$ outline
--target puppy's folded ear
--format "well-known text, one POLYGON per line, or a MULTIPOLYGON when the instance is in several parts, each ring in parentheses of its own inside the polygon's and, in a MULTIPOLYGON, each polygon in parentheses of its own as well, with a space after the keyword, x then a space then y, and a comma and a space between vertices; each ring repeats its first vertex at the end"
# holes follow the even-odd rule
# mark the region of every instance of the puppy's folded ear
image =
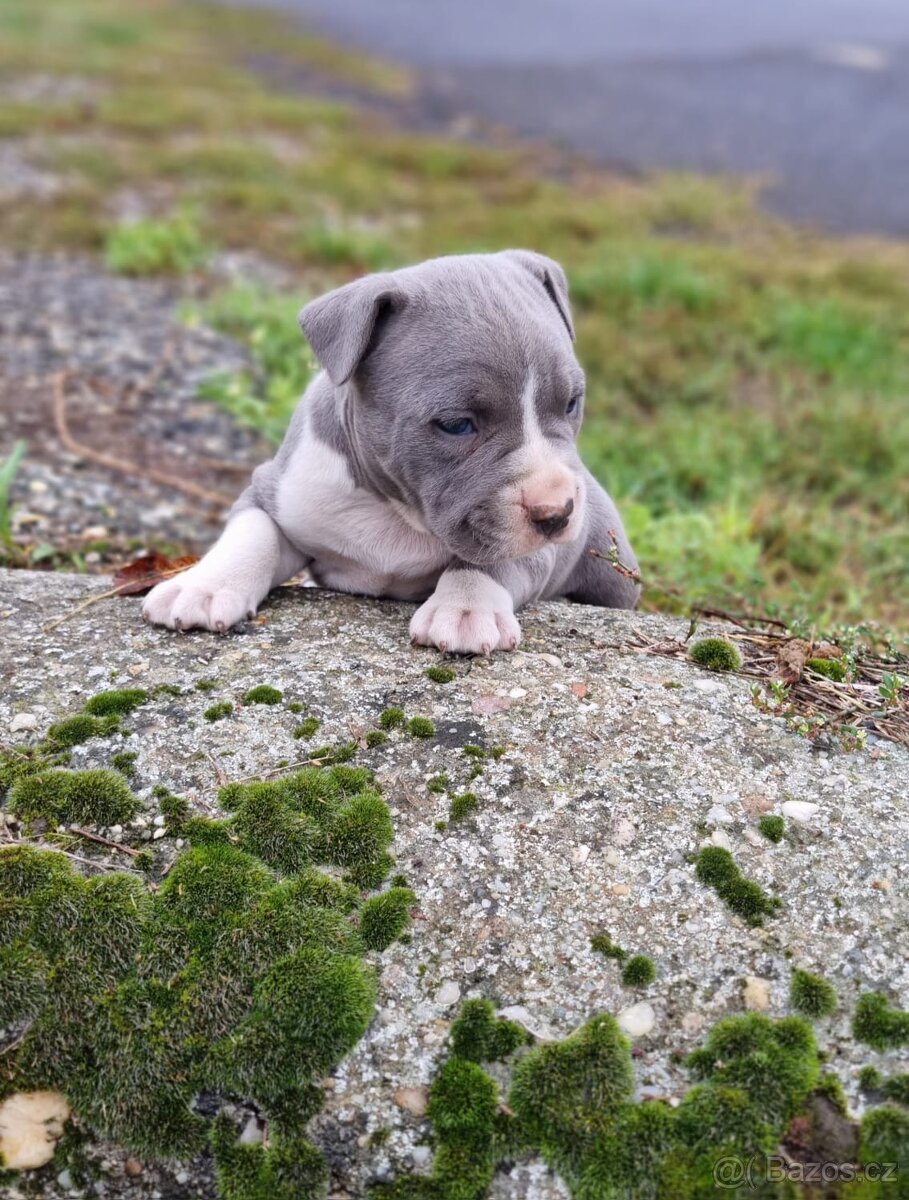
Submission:
POLYGON ((534 251, 520 250, 510 250, 503 253, 532 274, 540 281, 558 312, 567 329, 571 339, 575 340, 575 332, 570 308, 567 279, 563 268, 558 262, 534 251))
POLYGON ((349 380, 370 348, 383 318, 391 311, 399 310, 406 302, 406 295, 391 274, 371 275, 343 286, 307 304, 299 315, 299 323, 317 358, 334 384, 339 385, 349 380))

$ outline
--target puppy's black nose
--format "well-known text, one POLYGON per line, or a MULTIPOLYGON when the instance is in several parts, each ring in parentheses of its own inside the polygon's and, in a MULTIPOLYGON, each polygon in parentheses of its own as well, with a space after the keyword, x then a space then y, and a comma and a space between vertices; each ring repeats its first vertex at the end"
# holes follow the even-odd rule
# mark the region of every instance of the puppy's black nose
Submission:
POLYGON ((566 528, 574 508, 574 499, 568 499, 562 507, 540 505, 528 507, 528 516, 531 522, 541 534, 547 537, 552 537, 566 528))

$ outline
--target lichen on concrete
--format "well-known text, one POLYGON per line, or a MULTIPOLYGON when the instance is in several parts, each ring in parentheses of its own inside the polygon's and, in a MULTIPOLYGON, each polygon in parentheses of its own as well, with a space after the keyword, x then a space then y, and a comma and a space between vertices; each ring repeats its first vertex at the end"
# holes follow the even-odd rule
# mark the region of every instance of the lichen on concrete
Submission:
MULTIPOLYGON (((47 633, 44 627, 104 588, 104 583, 61 576, 4 574, 0 632, 6 684, 0 703, 0 738, 20 766, 31 762, 49 727, 76 715, 101 691, 143 689, 150 699, 121 720, 126 733, 74 743, 52 770, 111 770, 114 755, 134 752, 136 815, 79 828, 153 859, 148 877, 124 851, 79 837, 68 820, 31 832, 7 809, 0 809, 0 840, 57 847, 80 880, 129 871, 142 895, 155 885, 154 912, 181 856, 230 851, 252 858, 276 888, 274 928, 283 926, 283 871, 236 844, 240 787, 291 778, 317 758, 347 757, 346 768, 371 770, 389 810, 394 840, 375 857, 376 870, 401 873, 414 896, 411 937, 355 959, 377 969, 375 1013, 365 1033, 317 1084, 325 1104, 302 1134, 287 1130, 268 1146, 313 1144, 326 1163, 332 1194, 360 1198, 371 1186, 433 1171, 432 1124, 420 1103, 450 1055, 450 1026, 464 1000, 483 999, 542 1043, 560 1044, 602 1013, 634 1027, 634 1103, 684 1102, 694 1084, 685 1060, 722 1020, 743 1013, 743 979, 759 979, 763 1015, 775 1023, 791 1015, 789 989, 794 967, 830 981, 839 1005, 813 1028, 827 1071, 843 1085, 851 1114, 867 1117, 863 1146, 892 1145, 901 1128, 898 1101, 859 1092, 859 1070, 872 1062, 888 1080, 907 1070, 909 1050, 896 1036, 909 1001, 909 964, 900 938, 909 920, 905 869, 909 753, 870 736, 867 751, 849 755, 818 748, 751 704, 747 680, 640 652, 632 643, 685 637, 687 622, 551 603, 523 614, 524 641, 516 654, 453 662, 458 680, 442 686, 424 674, 439 658, 407 644, 408 605, 287 589, 264 609, 265 618, 226 638, 171 634, 142 625, 136 600, 102 599, 47 633), (783 903, 759 926, 751 926, 696 876, 695 858, 707 844, 728 850, 743 877, 783 903), (658 966, 658 978, 637 996, 623 986, 620 968, 590 946, 606 930, 613 946, 648 954, 658 966), (301 722, 288 705, 243 705, 248 690, 265 683, 306 703, 306 716, 319 721, 320 748, 293 735, 301 722), (796 801, 807 806, 776 845, 759 832, 760 818, 796 801), (468 821, 447 824, 452 798, 470 791, 479 800, 468 821), (432 722, 434 737, 413 738, 404 725, 415 716, 432 722), (230 717, 211 723, 203 714, 214 701, 234 704, 230 717), (216 694, 196 690, 199 679, 217 680, 216 694)), ((210 1161, 190 1154, 168 1165, 104 1139, 91 1122, 83 1155, 102 1194, 150 1200, 156 1190, 177 1200, 216 1194, 210 1161)), ((267 1105, 241 1089, 223 1105, 218 1126, 221 1173, 245 1163, 258 1180, 278 1179, 280 1154, 265 1160, 235 1150, 235 1141, 259 1150, 267 1105)), ((539 1153, 516 1153, 497 1167, 487 1191, 497 1200, 553 1200, 567 1193, 539 1153)), ((329 872, 343 892, 328 903, 320 937, 346 921, 355 932, 364 883, 339 860, 305 867, 294 879, 329 872)), ((251 1079, 266 1023, 282 1019, 280 979, 271 977, 251 1026, 242 1077, 251 1079)), ((41 964, 32 952, 16 960, 18 986, 26 1004, 41 964)), ((39 1176, 47 1200, 63 1200, 59 1159, 39 1176)), ((165 956, 178 932, 163 930, 146 951, 165 956)), ((200 1121, 213 1119, 204 1089, 194 1103, 200 1121)), ((295 1110, 288 1097, 270 1096, 275 1115, 295 1110)), ((506 1067, 477 1064, 503 1088, 506 1067)))

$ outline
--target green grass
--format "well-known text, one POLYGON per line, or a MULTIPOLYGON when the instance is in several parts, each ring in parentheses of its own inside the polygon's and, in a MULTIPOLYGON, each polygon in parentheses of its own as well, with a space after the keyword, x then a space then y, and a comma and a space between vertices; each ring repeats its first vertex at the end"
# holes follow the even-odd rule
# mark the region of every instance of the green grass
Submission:
POLYGON ((909 480, 904 465, 909 458, 909 246, 870 240, 836 242, 788 227, 757 210, 752 188, 680 173, 626 179, 586 166, 563 164, 557 179, 534 148, 486 147, 403 133, 365 113, 315 95, 291 95, 243 66, 254 55, 267 56, 392 97, 406 95, 411 81, 401 72, 302 35, 261 10, 223 9, 168 0, 138 0, 126 10, 114 0, 6 1, 0 14, 0 69, 13 78, 36 72, 82 76, 99 92, 93 104, 7 105, 0 136, 41 139, 65 186, 47 199, 0 203, 0 237, 12 247, 31 250, 76 249, 105 254, 115 269, 141 273, 198 270, 215 248, 253 251, 289 271, 287 294, 273 295, 244 286, 213 296, 195 312, 251 347, 253 372, 208 381, 204 392, 276 443, 315 366, 295 322, 305 298, 359 274, 436 254, 529 245, 562 260, 568 271, 588 392, 582 448, 587 464, 618 499, 642 564, 649 605, 680 610, 703 600, 822 620, 876 620, 904 626, 909 575, 909 480), (122 191, 156 198, 145 221, 112 229, 109 214, 122 191))
POLYGON ((114 273, 135 276, 146 276, 164 274, 185 274, 204 265, 211 254, 194 220, 188 214, 177 214, 169 218, 158 220, 142 220, 121 224, 112 230, 105 247, 105 264, 114 273))

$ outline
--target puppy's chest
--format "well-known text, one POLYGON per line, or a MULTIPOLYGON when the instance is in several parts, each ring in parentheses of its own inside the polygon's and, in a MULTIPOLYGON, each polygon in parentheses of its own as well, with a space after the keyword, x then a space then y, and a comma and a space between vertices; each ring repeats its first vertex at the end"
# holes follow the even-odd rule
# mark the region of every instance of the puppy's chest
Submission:
POLYGON ((318 584, 334 589, 406 599, 421 599, 430 593, 452 555, 434 535, 414 527, 393 505, 355 486, 343 457, 322 444, 311 445, 304 462, 293 462, 277 488, 277 522, 290 541, 312 559, 309 570, 318 584))

